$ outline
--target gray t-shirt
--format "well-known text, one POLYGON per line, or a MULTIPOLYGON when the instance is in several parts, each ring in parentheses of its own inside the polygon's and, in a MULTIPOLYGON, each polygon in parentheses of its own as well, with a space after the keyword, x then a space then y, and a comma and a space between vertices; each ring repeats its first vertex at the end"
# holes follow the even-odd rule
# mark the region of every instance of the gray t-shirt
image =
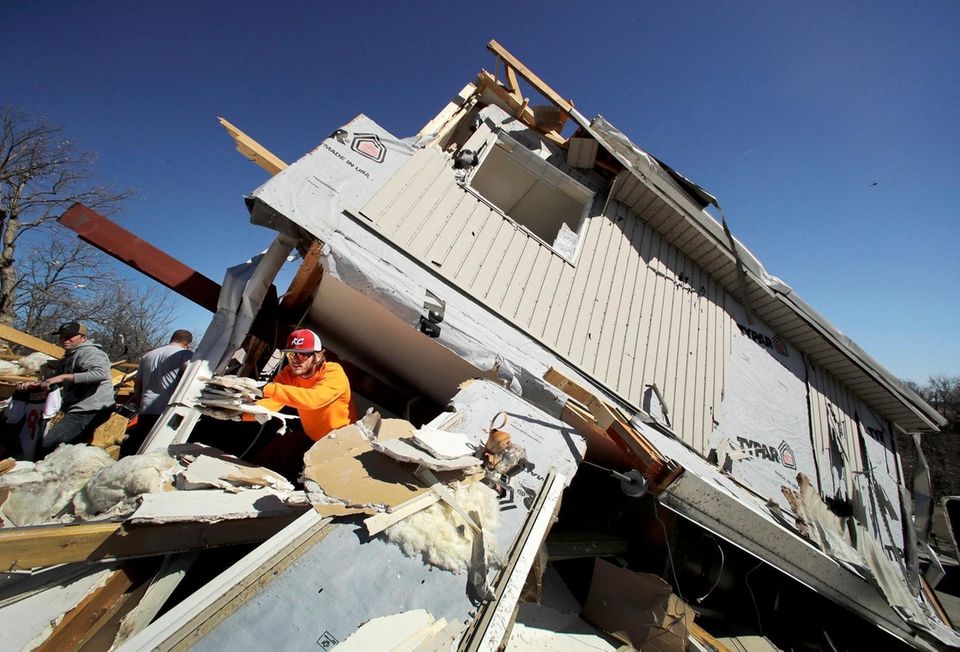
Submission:
POLYGON ((138 372, 138 381, 141 388, 140 414, 160 415, 167 405, 177 383, 182 368, 191 358, 193 353, 188 349, 184 349, 180 344, 169 344, 146 353, 141 360, 138 372))

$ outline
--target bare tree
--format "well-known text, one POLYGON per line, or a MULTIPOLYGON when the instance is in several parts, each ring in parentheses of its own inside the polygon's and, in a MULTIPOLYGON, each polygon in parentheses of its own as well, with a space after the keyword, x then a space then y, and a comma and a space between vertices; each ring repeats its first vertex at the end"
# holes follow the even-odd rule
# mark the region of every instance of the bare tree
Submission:
POLYGON ((170 291, 156 286, 144 289, 128 281, 122 281, 110 287, 104 287, 98 294, 98 303, 103 306, 96 315, 89 319, 92 339, 99 343, 112 360, 123 359, 137 361, 144 353, 167 342, 173 317, 173 306, 170 291))
POLYGON ((64 138, 61 129, 11 109, 2 109, 0 113, 0 323, 12 324, 15 318, 18 279, 16 267, 18 245, 26 233, 51 226, 57 216, 74 203, 79 202, 108 214, 114 212, 119 202, 130 195, 130 191, 116 192, 92 181, 92 156, 75 148, 72 142, 64 138))
POLYGON ((145 352, 163 343, 172 321, 173 303, 169 291, 159 287, 144 288, 116 273, 112 268, 112 261, 94 248, 57 230, 51 230, 49 239, 33 248, 17 265, 18 282, 15 300, 16 326, 22 330, 40 337, 47 337, 62 323, 75 320, 85 323, 90 330, 90 338, 99 343, 113 360, 121 359, 136 360, 145 352))
POLYGON ((103 289, 114 286, 119 280, 108 264, 104 256, 90 246, 77 239, 68 239, 52 231, 50 240, 32 248, 16 263, 17 283, 14 304, 16 326, 22 331, 42 336, 55 330, 59 324, 73 320, 88 321, 105 311, 107 297, 103 289))

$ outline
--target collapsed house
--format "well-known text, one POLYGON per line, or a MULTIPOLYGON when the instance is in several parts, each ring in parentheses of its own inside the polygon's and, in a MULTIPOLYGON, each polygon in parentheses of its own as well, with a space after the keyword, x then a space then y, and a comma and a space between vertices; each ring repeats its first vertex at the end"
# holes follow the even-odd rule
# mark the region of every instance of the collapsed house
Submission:
MULTIPOLYGON (((526 634, 521 592, 548 607, 552 586, 563 585, 573 606, 601 630, 637 647, 724 649, 723 636, 762 635, 781 648, 836 649, 902 644, 922 650, 960 645, 920 569, 912 505, 893 433, 936 432, 944 419, 760 265, 728 229, 715 197, 639 148, 601 116, 591 121, 494 41, 490 43, 503 77, 483 71, 413 138, 399 139, 362 114, 335 131, 314 150, 289 167, 234 128, 238 149, 275 175, 246 199, 251 220, 278 233, 263 255, 227 271, 213 321, 143 452, 186 444, 203 430, 201 390, 210 375, 230 371, 253 377, 272 367, 271 355, 294 324, 314 328, 347 368, 360 407, 434 428, 456 413, 459 431, 480 436, 500 411, 529 459, 499 496, 499 525, 490 542, 503 557, 493 570, 470 568, 470 591, 460 575, 440 571, 381 537, 357 533, 355 515, 328 502, 309 511, 126 641, 127 649, 224 648, 228 646, 333 647, 403 632, 409 649, 518 649, 526 634), (304 257, 291 288, 278 299, 271 285, 291 251, 304 257), (638 634, 630 623, 658 609, 657 626, 638 634), (546 104, 533 107, 521 89, 520 77, 546 104), (673 593, 672 603, 643 600, 673 593)), ((166 281, 189 296, 196 283, 166 281)))

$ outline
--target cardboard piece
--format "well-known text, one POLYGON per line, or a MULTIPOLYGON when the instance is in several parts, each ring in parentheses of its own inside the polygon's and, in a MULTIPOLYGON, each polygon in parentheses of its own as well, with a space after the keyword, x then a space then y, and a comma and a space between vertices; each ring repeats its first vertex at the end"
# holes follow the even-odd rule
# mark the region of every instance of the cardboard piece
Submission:
POLYGON ((617 566, 598 558, 595 562, 594 571, 589 594, 582 612, 584 618, 613 637, 638 649, 666 652, 681 652, 685 650, 690 625, 693 621, 694 613, 673 594, 670 585, 660 577, 652 574, 637 573, 617 566))
MULTIPOLYGON (((332 432, 314 444, 304 457, 305 465, 303 477, 317 485, 322 492, 321 505, 330 501, 342 502, 343 507, 355 509, 371 515, 397 506, 427 491, 417 480, 409 470, 390 458, 373 450, 371 442, 357 425, 349 425, 332 432)), ((414 429, 413 425, 398 419, 382 420, 377 439, 382 442, 409 435, 414 429)), ((318 500, 307 484, 308 497, 318 508, 318 500)), ((336 505, 325 509, 337 509, 336 505)))

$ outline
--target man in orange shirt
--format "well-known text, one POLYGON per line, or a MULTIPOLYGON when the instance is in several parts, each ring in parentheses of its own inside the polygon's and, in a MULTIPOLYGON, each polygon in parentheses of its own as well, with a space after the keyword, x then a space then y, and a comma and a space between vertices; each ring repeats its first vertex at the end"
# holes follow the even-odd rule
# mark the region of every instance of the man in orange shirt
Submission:
POLYGON ((331 431, 354 422, 356 418, 348 379, 340 364, 326 361, 320 338, 312 330, 298 329, 290 334, 283 352, 289 362, 276 376, 273 381, 262 388, 264 398, 257 403, 275 412, 287 406, 296 409, 300 418, 300 428, 294 428, 270 442, 255 458, 254 462, 279 472, 289 479, 296 480, 303 468, 303 455, 313 444, 331 431))

